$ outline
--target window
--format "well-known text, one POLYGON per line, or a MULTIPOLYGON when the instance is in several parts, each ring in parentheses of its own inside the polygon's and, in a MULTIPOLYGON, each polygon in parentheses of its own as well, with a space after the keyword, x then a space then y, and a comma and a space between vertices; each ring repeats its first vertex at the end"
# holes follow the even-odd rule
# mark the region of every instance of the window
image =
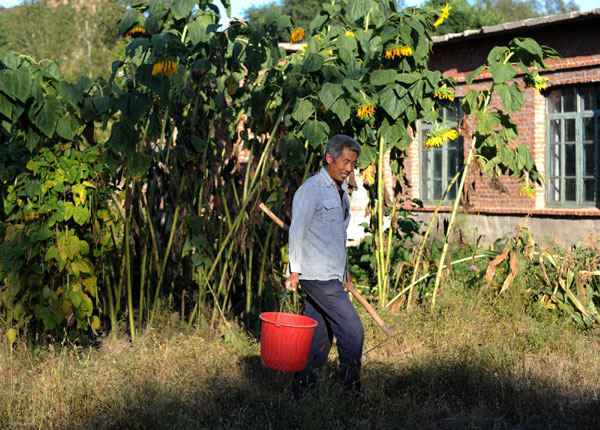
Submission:
POLYGON ((598 145, 598 121, 600 117, 600 86, 587 86, 556 89, 550 92, 547 99, 547 196, 547 201, 550 206, 556 205, 565 206, 592 206, 596 204, 597 188, 596 180, 598 145))
MULTIPOLYGON (((421 199, 427 203, 437 203, 458 171, 462 168, 464 155, 462 137, 460 137, 439 147, 426 148, 425 143, 427 139, 427 135, 434 127, 434 125, 422 123, 420 129, 420 149, 421 183, 421 199)), ((457 103, 454 110, 443 107, 439 114, 445 121, 445 125, 456 128, 458 119, 460 118, 459 106, 457 103)), ((456 192, 458 185, 458 180, 457 180, 446 197, 446 201, 452 201, 456 196, 456 192)))

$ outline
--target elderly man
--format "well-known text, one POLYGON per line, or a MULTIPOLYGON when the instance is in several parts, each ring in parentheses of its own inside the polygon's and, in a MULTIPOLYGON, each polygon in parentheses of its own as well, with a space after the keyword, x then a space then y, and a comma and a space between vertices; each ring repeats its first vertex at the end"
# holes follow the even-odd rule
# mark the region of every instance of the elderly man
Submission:
POLYGON ((325 364, 332 345, 332 338, 336 336, 340 363, 340 375, 343 389, 354 394, 360 393, 360 370, 364 333, 362 324, 356 310, 352 304, 345 289, 352 279, 348 269, 346 254, 346 232, 350 219, 350 204, 345 180, 355 168, 361 149, 356 141, 346 135, 336 135, 329 139, 323 159, 324 164, 319 173, 309 178, 296 192, 293 199, 291 224, 289 234, 289 277, 285 283, 287 288, 294 291, 299 282, 306 294, 305 315, 316 320, 319 324, 315 329, 305 369, 294 376, 293 395, 299 397, 315 387, 318 374, 325 364))

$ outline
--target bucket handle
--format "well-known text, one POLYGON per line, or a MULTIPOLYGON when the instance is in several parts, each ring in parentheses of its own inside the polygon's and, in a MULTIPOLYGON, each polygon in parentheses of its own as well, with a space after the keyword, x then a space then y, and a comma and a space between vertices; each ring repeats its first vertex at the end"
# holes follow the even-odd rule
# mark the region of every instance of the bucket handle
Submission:
POLYGON ((284 304, 287 299, 289 293, 288 289, 284 287, 284 293, 282 296, 280 303, 280 308, 279 312, 277 316, 276 327, 281 327, 280 320, 283 309, 284 304))

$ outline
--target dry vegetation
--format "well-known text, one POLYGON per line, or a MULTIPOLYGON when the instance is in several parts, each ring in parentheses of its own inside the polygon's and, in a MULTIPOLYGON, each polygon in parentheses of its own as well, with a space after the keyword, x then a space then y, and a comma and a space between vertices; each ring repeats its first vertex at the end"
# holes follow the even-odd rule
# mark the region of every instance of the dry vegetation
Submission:
MULTIPOLYGON (((419 309, 409 314, 385 315, 392 327, 402 333, 368 355, 363 362, 364 396, 360 400, 344 397, 337 382, 333 355, 319 392, 299 402, 292 401, 289 392, 291 375, 272 372, 260 367, 259 342, 244 333, 229 341, 209 336, 205 330, 182 330, 177 322, 165 322, 159 330, 144 333, 133 345, 124 338, 104 338, 97 348, 83 349, 70 346, 26 347, 21 342, 11 358, 6 346, 2 348, 0 389, 3 400, 0 411, 0 427, 14 429, 44 428, 128 429, 265 428, 422 428, 599 428, 600 342, 597 330, 583 331, 564 318, 553 316, 534 304, 528 304, 517 290, 501 298, 479 297, 473 292, 446 291, 435 314, 419 309)), ((367 336, 367 348, 376 344, 383 336, 367 315, 363 315, 367 336)))

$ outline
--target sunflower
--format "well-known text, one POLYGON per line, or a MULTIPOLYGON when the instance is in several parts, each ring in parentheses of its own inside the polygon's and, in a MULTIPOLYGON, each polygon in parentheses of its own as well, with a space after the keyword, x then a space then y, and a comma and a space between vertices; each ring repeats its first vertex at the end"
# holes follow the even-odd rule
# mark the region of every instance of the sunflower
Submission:
POLYGON ((412 56, 413 54, 411 47, 407 46, 403 46, 396 44, 388 46, 385 51, 385 59, 393 59, 396 57, 401 57, 406 56, 404 57, 412 56))
POLYGON ((290 43, 293 44, 300 42, 304 37, 304 32, 302 28, 299 27, 292 31, 290 38, 290 43))
POLYGON ((123 35, 123 37, 130 37, 134 38, 143 37, 147 36, 148 34, 144 28, 137 26, 132 28, 123 35))
POLYGON ((455 95, 454 91, 451 89, 446 88, 446 85, 441 86, 443 87, 437 88, 434 92, 434 97, 441 100, 448 99, 446 100, 454 101, 455 95))
POLYGON ((367 168, 366 167, 360 175, 361 179, 366 186, 372 186, 375 182, 376 167, 374 164, 370 164, 367 168))
POLYGON ((437 129, 432 132, 428 134, 428 138, 425 144, 425 148, 438 147, 443 146, 444 143, 449 142, 454 140, 459 136, 456 130, 447 127, 442 129, 437 129))
POLYGON ((171 76, 175 74, 177 69, 177 65, 175 61, 171 60, 160 60, 153 65, 152 74, 155 77, 167 77, 171 76))
POLYGON ((360 118, 360 119, 369 118, 375 113, 375 107, 373 103, 371 102, 365 102, 364 104, 359 107, 358 107, 356 116, 360 118))
POLYGON ((435 29, 436 28, 443 23, 444 19, 448 18, 449 16, 449 11, 451 8, 448 4, 447 2, 445 6, 445 7, 441 9, 441 13, 439 17, 437 19, 434 24, 435 29))
POLYGON ((526 75, 524 79, 525 84, 527 88, 534 88, 539 91, 547 88, 549 80, 547 77, 543 77, 538 75, 537 71, 532 75, 526 75))
POLYGON ((523 186, 518 189, 518 195, 522 197, 526 197, 535 198, 536 191, 534 187, 528 186, 523 186))

